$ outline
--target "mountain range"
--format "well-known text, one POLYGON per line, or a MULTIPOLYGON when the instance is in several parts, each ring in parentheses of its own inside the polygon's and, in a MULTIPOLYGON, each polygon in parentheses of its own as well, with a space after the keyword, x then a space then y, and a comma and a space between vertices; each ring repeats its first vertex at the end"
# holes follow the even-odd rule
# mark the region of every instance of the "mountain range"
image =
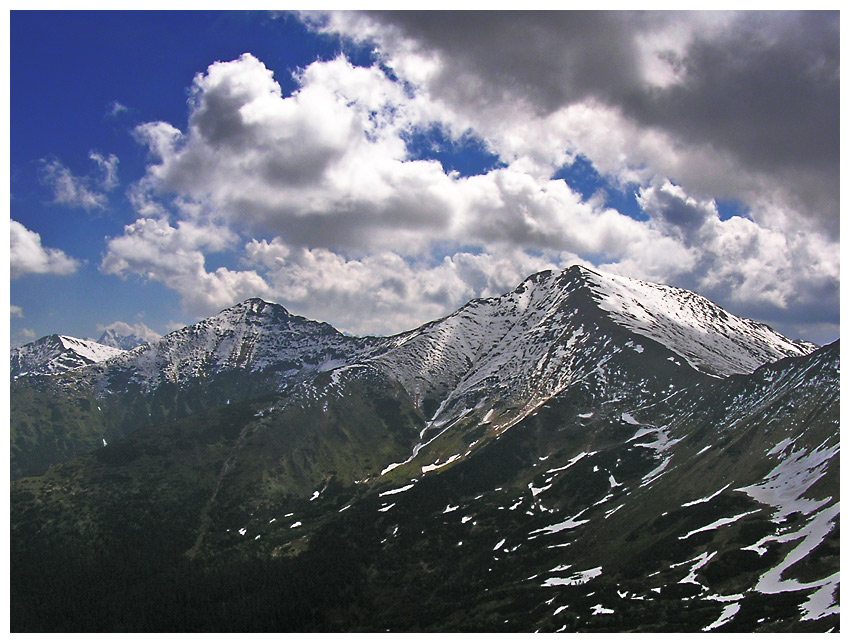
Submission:
POLYGON ((763 324, 736 317, 693 292, 575 267, 531 275, 509 294, 470 302, 449 316, 392 337, 353 337, 259 299, 250 299, 208 319, 127 351, 55 335, 13 351, 11 394, 12 629, 112 630, 699 631, 823 631, 838 627, 839 348, 789 340, 763 324), (82 585, 91 589, 65 597, 57 588, 82 585), (89 607, 77 612, 70 603, 78 599, 89 607))

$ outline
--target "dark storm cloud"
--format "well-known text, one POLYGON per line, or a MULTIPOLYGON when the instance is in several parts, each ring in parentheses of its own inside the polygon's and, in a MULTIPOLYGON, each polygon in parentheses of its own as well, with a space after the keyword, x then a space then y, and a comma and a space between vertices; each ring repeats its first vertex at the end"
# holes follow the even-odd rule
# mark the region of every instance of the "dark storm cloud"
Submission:
POLYGON ((726 32, 709 40, 697 36, 682 61, 685 82, 657 91, 636 91, 624 97, 622 105, 626 112, 643 124, 672 131, 679 138, 697 144, 709 143, 736 156, 744 166, 775 175, 779 174, 795 184, 795 191, 800 201, 813 204, 837 227, 839 176, 839 44, 838 13, 803 12, 790 14, 746 14, 726 32))
POLYGON ((795 207, 816 216, 831 233, 837 233, 839 178, 839 12, 746 12, 733 14, 676 12, 376 12, 371 18, 397 29, 424 51, 440 51, 445 66, 430 91, 451 101, 482 106, 514 97, 532 102, 541 114, 589 98, 620 108, 634 123, 659 129, 688 144, 709 147, 736 160, 739 166, 784 180, 796 198, 795 207), (677 82, 663 88, 646 83, 639 43, 640 38, 683 27, 691 33, 684 51, 658 51, 678 73, 677 82))
MULTIPOLYGON (((817 337, 810 335, 810 339, 819 343, 831 341, 837 337, 840 320, 839 310, 834 303, 839 299, 840 284, 838 279, 827 276, 816 278, 806 278, 805 283, 801 280, 795 293, 784 308, 779 308, 766 301, 751 300, 746 302, 743 315, 762 321, 773 327, 781 329, 783 333, 790 337, 794 336, 792 328, 820 324, 834 326, 832 337, 817 337)), ((718 283, 714 288, 703 288, 701 293, 714 301, 723 302, 728 310, 742 307, 740 303, 727 303, 728 293, 739 285, 729 281, 718 283)), ((700 289, 700 282, 695 278, 689 289, 700 289)), ((680 287, 688 288, 689 284, 680 287)))
POLYGON ((660 125, 676 130, 681 136, 701 141, 709 140, 736 151, 745 161, 769 168, 778 168, 803 162, 818 167, 835 167, 838 161, 839 80, 838 23, 836 14, 819 13, 779 14, 768 26, 760 16, 747 15, 726 33, 709 41, 696 37, 683 61, 685 81, 660 91, 638 93, 624 103, 625 109, 647 124, 660 125), (779 33, 767 35, 759 31, 767 26, 779 33))
POLYGON ((542 113, 553 111, 565 104, 591 96, 608 96, 635 85, 637 72, 634 43, 627 35, 631 26, 653 20, 649 15, 615 12, 555 12, 401 11, 371 13, 372 17, 386 24, 391 24, 427 49, 435 49, 445 54, 447 66, 433 91, 457 97, 500 100, 507 94, 524 96, 533 102, 542 113))
POLYGON ((680 189, 670 183, 660 186, 654 186, 641 190, 637 200, 642 208, 658 224, 668 229, 677 229, 687 237, 691 236, 708 221, 716 217, 716 207, 713 202, 699 202, 688 196, 680 189))

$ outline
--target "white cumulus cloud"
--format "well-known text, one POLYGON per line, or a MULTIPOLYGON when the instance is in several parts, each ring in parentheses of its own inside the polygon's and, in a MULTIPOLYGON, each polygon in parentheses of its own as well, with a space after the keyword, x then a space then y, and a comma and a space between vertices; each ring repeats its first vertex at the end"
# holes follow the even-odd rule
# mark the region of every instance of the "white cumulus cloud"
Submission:
POLYGON ((49 274, 66 275, 76 272, 81 262, 68 256, 62 250, 51 248, 45 248, 42 244, 40 234, 27 229, 24 225, 10 218, 10 277, 14 279, 30 274, 49 274))
MULTIPOLYGON (((581 261, 628 275, 696 289, 738 313, 798 327, 837 323, 838 243, 830 231, 829 191, 812 214, 802 215, 800 183, 770 172, 770 159, 728 137, 715 146, 704 136, 685 136, 683 121, 674 127, 650 121, 637 98, 621 93, 626 86, 647 100, 646 85, 661 93, 679 91, 704 77, 706 61, 733 17, 674 15, 640 19, 632 31, 622 19, 589 19, 587 35, 553 56, 553 61, 584 61, 556 86, 517 51, 518 63, 484 56, 507 26, 494 18, 468 44, 448 42, 437 29, 367 14, 332 14, 328 29, 375 38, 380 58, 399 78, 388 75, 378 66, 357 68, 343 57, 311 64, 297 73, 297 91, 285 97, 271 70, 251 54, 213 64, 193 79, 186 131, 160 121, 137 126, 135 136, 151 153, 146 175, 128 191, 140 218, 109 242, 102 271, 156 280, 181 294, 187 311, 201 315, 249 296, 266 296, 352 332, 397 332, 449 312, 470 298, 509 289, 530 272, 581 261), (413 132, 436 127, 455 140, 472 135, 499 158, 500 166, 476 177, 446 171, 437 160, 411 160, 405 141, 413 132), (633 188, 646 218, 632 218, 608 206, 600 195, 586 199, 553 175, 582 155, 612 188, 633 188), (592 37, 613 25, 625 39, 615 57, 626 65, 619 71, 601 60, 592 37), (241 254, 241 268, 207 266, 209 254, 225 248, 241 254), (733 198, 743 205, 748 217, 721 218, 717 200, 733 198)), ((819 186, 829 184, 829 171, 818 174, 806 160, 803 143, 783 167, 817 174, 819 186)), ((517 24, 532 31, 540 21, 522 15, 517 24)), ((765 44, 759 51, 771 61, 781 53, 765 44)), ((758 70, 770 61, 747 61, 758 70)))
POLYGON ((447 120, 476 130, 504 157, 524 157, 528 163, 558 163, 575 151, 588 157, 596 166, 614 174, 649 173, 648 178, 669 177, 692 194, 755 201, 769 189, 775 203, 810 225, 814 223, 836 237, 838 220, 839 20, 838 11, 708 12, 538 11, 521 12, 337 12, 307 15, 315 28, 373 44, 385 65, 426 92, 447 120), (525 135, 544 125, 550 136, 525 135))
POLYGON ((233 239, 232 233, 225 228, 209 225, 198 225, 188 221, 180 221, 175 228, 166 219, 147 219, 143 218, 125 227, 123 235, 110 239, 100 269, 106 274, 124 275, 133 274, 152 281, 160 282, 180 294, 186 310, 195 315, 211 314, 235 302, 253 296, 264 296, 269 290, 262 277, 253 271, 234 271, 221 267, 210 272, 206 270, 203 249, 214 251, 224 249, 233 239))
POLYGON ((475 297, 497 295, 512 289, 525 277, 540 270, 564 268, 565 258, 556 258, 555 262, 508 248, 499 254, 458 252, 434 262, 412 262, 393 252, 383 251, 358 259, 350 259, 326 249, 289 248, 279 237, 269 242, 253 240, 246 245, 246 253, 251 262, 267 271, 271 294, 279 301, 303 314, 323 319, 331 319, 340 329, 357 334, 390 334, 416 327, 424 321, 440 317, 475 297))

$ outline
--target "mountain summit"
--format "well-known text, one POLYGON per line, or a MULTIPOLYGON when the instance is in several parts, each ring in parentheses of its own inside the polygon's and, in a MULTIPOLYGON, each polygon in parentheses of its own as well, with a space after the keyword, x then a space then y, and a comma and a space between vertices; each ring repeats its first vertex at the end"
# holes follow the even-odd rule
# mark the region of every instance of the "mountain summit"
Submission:
POLYGON ((141 337, 130 328, 125 331, 115 327, 110 327, 105 330, 97 340, 97 343, 108 346, 125 350, 131 350, 138 347, 160 337, 152 332, 147 333, 145 337, 141 337))
POLYGON ((719 377, 748 372, 769 361, 810 352, 814 346, 791 341, 763 324, 733 316, 708 300, 691 292, 573 266, 561 272, 544 271, 528 277, 514 291, 498 297, 474 300, 447 317, 391 339, 390 349, 376 359, 417 398, 431 394, 446 396, 443 405, 476 389, 511 397, 522 395, 544 399, 587 373, 578 363, 594 369, 609 360, 613 353, 628 348, 641 353, 648 344, 666 352, 673 363, 681 359, 696 371, 719 377))

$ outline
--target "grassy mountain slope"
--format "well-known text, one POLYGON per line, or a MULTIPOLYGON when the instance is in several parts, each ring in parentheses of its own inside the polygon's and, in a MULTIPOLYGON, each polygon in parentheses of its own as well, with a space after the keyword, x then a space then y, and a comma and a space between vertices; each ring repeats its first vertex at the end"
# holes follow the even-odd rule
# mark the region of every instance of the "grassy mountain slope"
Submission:
POLYGON ((648 388, 627 367, 635 351, 620 351, 598 372, 568 388, 504 431, 481 430, 478 446, 467 446, 474 425, 449 428, 422 457, 381 475, 388 463, 404 461, 418 442, 426 421, 404 390, 372 368, 325 373, 285 394, 227 405, 140 432, 11 486, 12 630, 166 630, 659 631, 823 631, 839 624, 835 613, 838 561, 838 344, 806 357, 785 359, 748 375, 699 381, 685 389, 648 388))

